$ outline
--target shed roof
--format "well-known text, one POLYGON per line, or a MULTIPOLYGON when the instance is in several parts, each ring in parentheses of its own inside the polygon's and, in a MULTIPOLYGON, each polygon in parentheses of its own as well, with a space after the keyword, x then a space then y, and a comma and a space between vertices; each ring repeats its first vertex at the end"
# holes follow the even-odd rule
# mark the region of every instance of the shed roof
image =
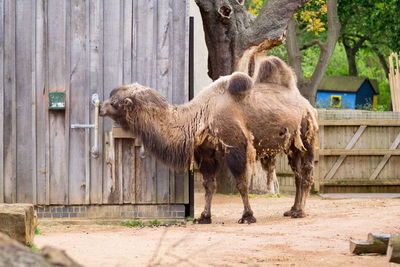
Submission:
POLYGON ((322 91, 326 91, 343 92, 356 93, 364 82, 366 80, 370 83, 373 90, 374 90, 374 94, 379 94, 378 82, 374 79, 370 79, 366 78, 351 76, 325 76, 317 90, 322 91))

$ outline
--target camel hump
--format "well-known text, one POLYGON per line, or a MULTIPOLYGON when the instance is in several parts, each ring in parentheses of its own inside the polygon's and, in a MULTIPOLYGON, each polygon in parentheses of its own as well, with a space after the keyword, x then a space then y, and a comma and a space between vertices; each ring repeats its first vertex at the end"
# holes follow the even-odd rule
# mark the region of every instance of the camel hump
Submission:
POLYGON ((282 85, 290 88, 292 79, 295 79, 295 75, 289 66, 283 61, 277 57, 273 56, 266 57, 262 57, 256 65, 255 76, 255 83, 274 83, 282 85))
POLYGON ((252 78, 245 73, 240 72, 236 72, 231 75, 231 76, 229 80, 228 89, 230 94, 235 96, 242 97, 249 93, 253 85, 253 81, 252 78))

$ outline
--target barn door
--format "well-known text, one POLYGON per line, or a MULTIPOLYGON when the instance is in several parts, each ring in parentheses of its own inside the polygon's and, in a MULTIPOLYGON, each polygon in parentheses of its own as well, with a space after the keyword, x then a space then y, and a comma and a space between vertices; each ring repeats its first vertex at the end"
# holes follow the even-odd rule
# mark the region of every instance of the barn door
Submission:
POLYGON ((63 1, 37 0, 0 0, 0 47, 0 202, 12 203, 19 202, 47 205, 115 204, 122 203, 177 203, 184 204, 188 202, 188 175, 177 174, 151 158, 140 159, 137 152, 141 143, 132 136, 118 135, 118 127, 108 118, 100 118, 96 129, 96 101, 108 98, 112 89, 123 84, 137 82, 155 89, 165 96, 171 104, 181 104, 188 101, 188 1, 108 0, 83 1, 79 0, 63 1))

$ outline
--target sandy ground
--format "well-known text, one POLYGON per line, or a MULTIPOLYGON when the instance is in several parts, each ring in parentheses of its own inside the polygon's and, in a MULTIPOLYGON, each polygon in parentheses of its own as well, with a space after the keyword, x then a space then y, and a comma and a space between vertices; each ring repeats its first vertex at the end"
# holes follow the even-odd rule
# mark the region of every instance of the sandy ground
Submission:
MULTIPOLYGON (((349 254, 349 239, 366 240, 368 232, 385 233, 400 232, 400 199, 325 199, 315 196, 310 197, 307 204, 309 217, 301 219, 293 219, 281 216, 291 205, 294 197, 270 198, 259 196, 250 199, 258 223, 247 225, 240 225, 235 222, 241 217, 242 207, 241 199, 236 196, 216 195, 213 201, 212 214, 213 223, 209 225, 194 225, 190 222, 186 226, 154 227, 135 228, 131 227, 104 225, 41 225, 42 234, 35 237, 35 243, 40 248, 48 244, 62 249, 84 266, 389 266, 386 257, 377 255, 356 256, 349 254)), ((204 202, 202 194, 195 194, 195 212, 197 217, 201 212, 204 202)))

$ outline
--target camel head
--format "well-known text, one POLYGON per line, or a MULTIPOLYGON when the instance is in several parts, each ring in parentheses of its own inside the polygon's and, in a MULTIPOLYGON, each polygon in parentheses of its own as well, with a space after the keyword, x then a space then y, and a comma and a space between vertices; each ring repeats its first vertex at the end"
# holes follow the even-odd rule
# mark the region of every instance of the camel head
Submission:
POLYGON ((145 109, 148 109, 157 106, 161 108, 166 108, 168 104, 164 97, 151 88, 148 88, 136 83, 133 84, 123 85, 112 90, 110 94, 110 98, 101 103, 100 104, 100 109, 99 116, 108 116, 116 122, 123 128, 128 129, 129 125, 127 119, 127 113, 131 118, 133 117, 145 109))

